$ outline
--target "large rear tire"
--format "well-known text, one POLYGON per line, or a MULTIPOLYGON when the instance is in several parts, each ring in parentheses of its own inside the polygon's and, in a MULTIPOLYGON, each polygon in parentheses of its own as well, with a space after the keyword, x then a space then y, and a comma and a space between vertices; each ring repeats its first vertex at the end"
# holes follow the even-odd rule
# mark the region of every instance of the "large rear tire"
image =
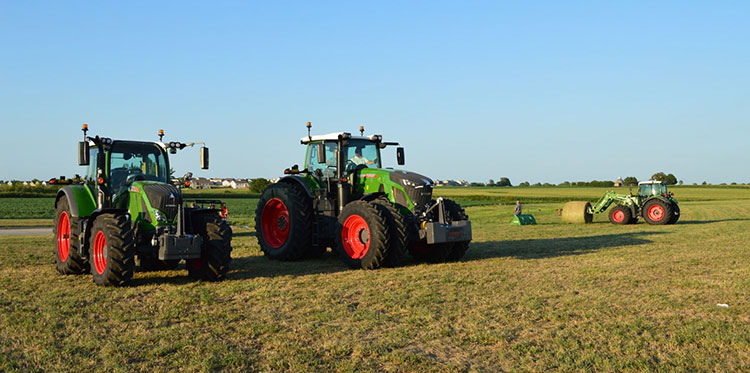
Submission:
POLYGON ((80 238, 77 233, 79 231, 78 220, 72 216, 67 198, 63 197, 57 202, 53 231, 53 237, 54 253, 57 271, 63 275, 84 273, 88 270, 86 261, 79 255, 77 250, 80 238))
POLYGON ((669 223, 672 218, 672 203, 667 203, 660 199, 655 198, 645 202, 643 209, 643 216, 647 223, 653 225, 664 225, 669 223))
POLYGON ((380 197, 371 202, 381 209, 386 218, 390 233, 389 242, 389 246, 383 262, 383 266, 388 267, 395 267, 405 261, 406 257, 408 242, 408 234, 406 220, 405 216, 385 197, 380 197))
POLYGON ((617 205, 612 208, 609 213, 609 220, 612 224, 621 225, 631 224, 632 218, 632 213, 629 207, 621 205, 617 205))
POLYGON ((187 259, 186 266, 190 277, 197 280, 215 281, 219 281, 225 278, 230 266, 232 249, 231 245, 232 231, 227 221, 222 219, 217 212, 203 213, 193 217, 193 230, 202 237, 203 241, 201 252, 201 258, 195 259, 187 259))
POLYGON ((259 201, 256 209, 255 224, 256 235, 261 249, 265 255, 271 259, 286 261, 301 260, 311 253, 311 244, 313 213, 311 200, 301 188, 292 184, 280 182, 271 185, 265 189, 259 201))
POLYGON ((350 268, 375 269, 382 265, 389 249, 389 240, 390 236, 389 227, 384 212, 373 203, 362 201, 353 201, 346 205, 339 217, 338 221, 336 238, 337 244, 337 251, 340 257, 350 268))
POLYGON ((90 268, 95 284, 105 286, 121 286, 125 284, 132 278, 135 265, 134 260, 135 251, 134 246, 134 235, 128 214, 122 213, 103 213, 95 218, 89 237, 90 268))

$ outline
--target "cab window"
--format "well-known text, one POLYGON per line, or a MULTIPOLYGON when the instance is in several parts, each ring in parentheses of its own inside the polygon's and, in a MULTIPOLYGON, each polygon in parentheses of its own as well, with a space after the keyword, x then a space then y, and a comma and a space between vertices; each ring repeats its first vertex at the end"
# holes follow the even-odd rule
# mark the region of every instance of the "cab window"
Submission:
POLYGON ((326 162, 322 164, 318 163, 318 143, 312 143, 308 145, 306 168, 315 174, 317 174, 318 169, 324 177, 334 177, 336 174, 336 157, 337 143, 334 141, 327 141, 324 143, 326 154, 326 162))

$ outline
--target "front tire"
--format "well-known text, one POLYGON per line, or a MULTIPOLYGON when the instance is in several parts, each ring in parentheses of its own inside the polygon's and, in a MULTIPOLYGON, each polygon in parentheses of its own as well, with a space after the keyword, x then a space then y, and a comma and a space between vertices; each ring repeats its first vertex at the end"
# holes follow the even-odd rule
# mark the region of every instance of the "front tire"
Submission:
POLYGON ((300 260, 306 257, 311 250, 312 224, 313 215, 312 202, 303 190, 298 186, 282 182, 273 184, 265 189, 256 207, 255 226, 257 239, 263 253, 271 259, 286 261, 300 260))
POLYGON ((227 221, 222 219, 216 212, 212 213, 199 214, 193 217, 193 228, 194 232, 200 235, 203 241, 201 252, 201 257, 197 259, 187 259, 186 266, 190 277, 196 280, 219 281, 225 278, 230 266, 232 249, 231 245, 232 231, 227 221))
POLYGON ((669 223, 672 218, 672 204, 669 204, 660 199, 653 199, 644 203, 643 212, 644 218, 648 224, 655 225, 664 225, 669 223))
POLYGON ((346 205, 339 217, 336 236, 337 244, 337 251, 340 257, 350 268, 375 269, 380 267, 383 263, 389 247, 389 230, 388 223, 382 210, 375 206, 375 204, 362 201, 354 201, 346 205))
POLYGON ((64 275, 85 273, 87 270, 87 264, 78 253, 79 242, 80 238, 77 233, 79 229, 78 225, 79 221, 72 216, 67 198, 63 197, 57 202, 53 231, 53 240, 56 268, 59 273, 64 275))
POLYGON ((609 220, 612 224, 621 225, 631 224, 632 218, 632 213, 630 209, 626 206, 621 205, 617 205, 610 210, 609 215, 609 220))
POLYGON ((95 284, 105 286, 121 286, 125 284, 132 278, 135 265, 134 258, 135 251, 134 246, 134 236, 130 220, 127 214, 119 213, 103 213, 95 218, 89 237, 90 268, 95 284))
POLYGON ((408 234, 406 220, 405 216, 385 197, 381 197, 371 201, 375 206, 381 209, 386 219, 389 229, 390 234, 389 241, 389 246, 383 262, 383 266, 388 267, 394 267, 405 261, 406 257, 408 242, 408 234))

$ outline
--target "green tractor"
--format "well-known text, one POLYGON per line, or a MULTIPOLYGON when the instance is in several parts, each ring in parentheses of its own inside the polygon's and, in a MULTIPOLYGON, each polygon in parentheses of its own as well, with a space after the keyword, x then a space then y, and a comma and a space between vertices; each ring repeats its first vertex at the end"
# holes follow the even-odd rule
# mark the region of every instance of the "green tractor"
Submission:
POLYGON ((612 191, 608 192, 592 205, 588 202, 581 201, 567 202, 563 208, 563 221, 573 223, 591 223, 593 219, 593 214, 603 212, 613 205, 609 212, 609 221, 614 224, 635 224, 639 218, 643 218, 648 224, 657 225, 675 224, 680 219, 680 208, 673 194, 668 191, 666 182, 651 180, 639 183, 639 191, 637 195, 629 194, 619 194, 612 191))
MULTIPOLYGON (((189 277, 211 281, 223 279, 229 269, 232 231, 227 222, 221 219, 217 209, 196 207, 202 204, 217 201, 195 201, 189 207, 184 205, 181 189, 170 183, 170 168, 168 155, 197 143, 163 142, 164 130, 159 130, 159 142, 124 141, 101 137, 87 137, 88 126, 83 124, 84 139, 79 144, 79 165, 89 167, 84 184, 66 186, 60 189, 55 200, 54 239, 54 253, 58 272, 62 274, 80 274, 90 271, 97 285, 122 286, 132 278, 137 259, 142 270, 176 269, 179 261, 185 259, 189 277)), ((208 169, 208 149, 204 145, 201 149, 201 169, 208 169)))
MULTIPOLYGON (((301 143, 307 147, 304 170, 295 165, 285 171, 285 176, 264 190, 256 208, 255 227, 259 244, 266 257, 278 260, 296 260, 321 256, 330 246, 349 267, 369 269, 399 265, 408 252, 418 260, 432 262, 456 261, 462 258, 468 249, 472 234, 470 220, 460 205, 448 199, 432 199, 433 182, 430 178, 411 172, 381 167, 381 150, 399 143, 383 142, 381 135, 364 136, 364 127, 360 127, 360 137, 344 132, 315 136, 310 135, 311 124, 307 122, 308 136, 301 139, 301 143)), ((404 148, 397 147, 396 153, 398 165, 404 165, 404 148)))

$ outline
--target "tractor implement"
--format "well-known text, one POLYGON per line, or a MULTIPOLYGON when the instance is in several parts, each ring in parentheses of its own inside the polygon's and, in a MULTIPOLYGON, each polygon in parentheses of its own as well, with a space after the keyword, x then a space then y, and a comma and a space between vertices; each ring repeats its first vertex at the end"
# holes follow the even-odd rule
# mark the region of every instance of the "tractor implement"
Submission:
POLYGON ((587 224, 593 222, 593 215, 604 212, 613 205, 609 213, 609 221, 614 224, 636 224, 639 218, 643 218, 648 224, 655 225, 675 224, 679 220, 680 214, 679 205, 673 194, 667 190, 667 184, 661 181, 652 180, 639 183, 639 191, 637 195, 631 194, 619 194, 613 191, 609 191, 593 204, 585 201, 575 201, 566 203, 563 208, 562 215, 563 221, 569 223, 587 224))
POLYGON ((383 266, 394 266, 400 263, 408 253, 419 260, 434 262, 456 261, 463 257, 472 238, 471 223, 462 207, 449 199, 432 199, 433 181, 428 177, 412 172, 382 167, 380 150, 396 145, 397 165, 404 165, 404 149, 394 142, 384 142, 381 135, 365 136, 362 125, 359 137, 346 132, 317 135, 311 135, 311 124, 307 122, 308 135, 300 140, 307 149, 303 170, 297 164, 284 171, 285 176, 264 190, 257 206, 255 228, 260 248, 268 258, 279 260, 298 260, 322 255, 330 246, 350 268, 374 269, 383 266))

